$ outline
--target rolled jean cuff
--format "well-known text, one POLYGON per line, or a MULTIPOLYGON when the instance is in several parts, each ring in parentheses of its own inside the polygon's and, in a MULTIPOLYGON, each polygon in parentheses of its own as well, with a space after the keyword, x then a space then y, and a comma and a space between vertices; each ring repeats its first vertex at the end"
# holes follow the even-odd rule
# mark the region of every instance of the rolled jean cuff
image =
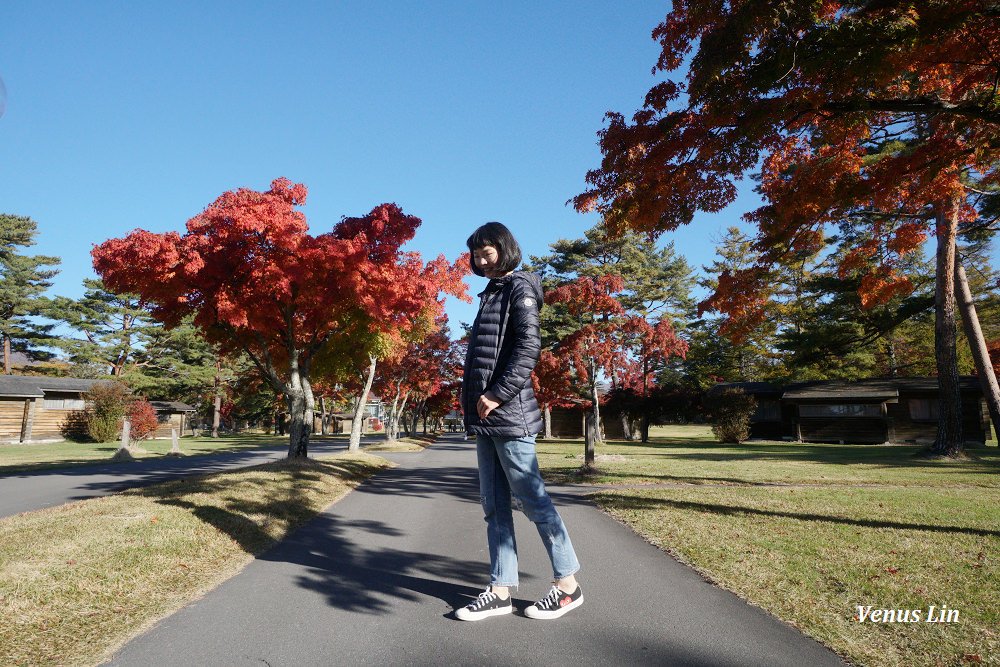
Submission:
POLYGON ((558 581, 567 578, 576 574, 581 569, 579 565, 573 569, 569 572, 565 574, 554 574, 554 580, 558 581))

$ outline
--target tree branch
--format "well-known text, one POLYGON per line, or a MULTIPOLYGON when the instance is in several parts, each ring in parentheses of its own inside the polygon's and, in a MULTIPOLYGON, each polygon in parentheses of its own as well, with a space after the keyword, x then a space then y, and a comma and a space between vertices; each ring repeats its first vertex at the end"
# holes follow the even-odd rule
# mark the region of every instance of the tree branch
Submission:
POLYGON ((1000 126, 1000 113, 982 105, 972 104, 955 104, 930 95, 921 97, 892 99, 867 98, 851 99, 841 101, 832 101, 820 105, 816 110, 837 114, 867 111, 880 111, 910 114, 944 114, 967 117, 985 121, 1000 126))

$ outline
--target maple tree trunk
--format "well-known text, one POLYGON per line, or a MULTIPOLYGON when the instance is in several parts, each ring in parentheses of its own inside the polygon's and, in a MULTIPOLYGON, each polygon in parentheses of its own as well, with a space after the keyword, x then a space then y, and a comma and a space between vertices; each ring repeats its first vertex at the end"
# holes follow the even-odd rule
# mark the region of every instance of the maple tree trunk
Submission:
POLYGON ((306 400, 300 385, 298 389, 286 389, 286 403, 289 410, 290 418, 288 427, 289 443, 288 458, 298 458, 307 456, 308 448, 309 433, 304 416, 306 400))
POLYGON ((552 438, 551 413, 551 408, 547 403, 544 408, 543 414, 544 432, 544 439, 551 440, 552 438))
POLYGON ((308 377, 308 364, 299 365, 298 360, 294 358, 290 361, 289 381, 285 386, 286 400, 290 413, 288 458, 305 458, 308 454, 308 443, 311 432, 314 408, 314 399, 308 377))
POLYGON ((376 368, 377 360, 374 356, 369 356, 370 363, 363 391, 358 399, 353 418, 348 451, 359 451, 360 447, 360 440, 362 431, 364 410, 367 403, 367 398, 372 386, 376 368))
POLYGON ((1000 429, 1000 390, 981 327, 965 271, 960 259, 956 256, 955 268, 956 298, 982 390, 994 429, 1000 429))
POLYGON ((585 440, 585 453, 584 468, 593 468, 595 463, 595 442, 597 439, 599 424, 592 411, 586 415, 584 420, 585 440))
POLYGON ((957 207, 953 199, 938 206, 937 217, 937 234, 938 238, 936 276, 935 307, 935 349, 939 386, 939 416, 937 436, 931 452, 937 455, 958 456, 963 452, 963 441, 958 366, 957 361, 955 307, 955 263, 957 232, 957 207))
POLYGON ((328 435, 329 430, 328 426, 329 422, 329 418, 327 413, 327 409, 325 395, 319 398, 321 418, 321 435, 328 435))
POLYGON ((219 430, 221 418, 221 382, 218 375, 214 379, 213 415, 212 438, 219 438, 219 430))

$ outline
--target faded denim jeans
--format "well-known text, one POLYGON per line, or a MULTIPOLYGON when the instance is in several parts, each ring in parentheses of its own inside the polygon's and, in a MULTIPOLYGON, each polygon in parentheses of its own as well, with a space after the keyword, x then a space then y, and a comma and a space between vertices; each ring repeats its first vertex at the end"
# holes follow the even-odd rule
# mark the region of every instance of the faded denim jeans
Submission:
POLYGON ((534 436, 518 438, 478 435, 477 446, 481 499, 486 521, 491 564, 491 585, 513 587, 518 585, 517 551, 512 510, 512 497, 518 501, 523 512, 535 525, 550 559, 555 580, 566 578, 579 570, 579 565, 567 531, 546 490, 538 468, 534 436))

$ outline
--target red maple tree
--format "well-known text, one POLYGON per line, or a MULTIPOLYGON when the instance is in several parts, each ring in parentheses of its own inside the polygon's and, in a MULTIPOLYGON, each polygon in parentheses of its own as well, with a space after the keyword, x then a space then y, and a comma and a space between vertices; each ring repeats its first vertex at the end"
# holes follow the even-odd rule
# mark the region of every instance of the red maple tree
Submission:
POLYGON ((313 364, 339 365, 322 357, 343 352, 347 345, 330 345, 331 340, 371 336, 373 331, 392 340, 400 338, 418 312, 443 308, 442 292, 464 296, 463 267, 449 264, 442 256, 424 265, 418 254, 402 252, 401 246, 413 237, 421 220, 403 213, 395 204, 381 204, 365 216, 344 218, 328 233, 310 236, 304 215, 295 208, 305 203, 306 187, 280 177, 266 193, 245 189, 227 192, 187 223, 187 232, 158 234, 139 229, 124 238, 107 240, 92 251, 94 267, 111 290, 138 293, 144 301, 153 305, 153 315, 171 327, 192 314, 195 326, 224 353, 245 352, 265 380, 285 399, 290 417, 289 457, 306 457, 314 405, 309 375, 313 364))
POLYGON ((438 392, 458 375, 460 370, 452 353, 453 344, 450 338, 446 316, 437 320, 435 330, 421 334, 411 343, 398 351, 396 355, 379 363, 375 384, 375 391, 390 404, 390 415, 387 422, 386 434, 389 441, 397 438, 399 421, 408 412, 411 420, 408 429, 411 433, 415 430, 417 420, 423 412, 426 400, 438 392))
POLYGON ((755 245, 761 260, 745 270, 720 275, 718 289, 700 308, 725 312, 728 332, 736 339, 763 322, 768 269, 790 256, 820 250, 825 225, 847 223, 864 230, 862 242, 840 263, 841 274, 861 277, 862 301, 874 305, 911 289, 909 278, 900 270, 900 259, 935 233, 938 240, 936 350, 942 412, 935 452, 955 454, 962 450, 954 312, 955 249, 958 226, 976 221, 978 197, 998 184, 996 150, 1000 143, 1000 99, 996 82, 1000 68, 994 56, 1000 46, 1000 14, 989 0, 929 0, 919 3, 817 0, 793 3, 764 0, 732 0, 728 2, 674 2, 672 11, 653 33, 663 48, 655 69, 670 72, 689 65, 685 79, 668 79, 653 87, 631 122, 613 112, 601 134, 602 167, 587 174, 592 188, 573 200, 579 210, 599 209, 611 231, 630 229, 655 235, 691 222, 696 211, 718 211, 736 199, 736 181, 759 168, 765 205, 744 217, 759 229, 755 245))
POLYGON ((553 407, 566 406, 572 405, 574 399, 579 398, 574 387, 571 366, 565 363, 550 350, 543 349, 532 373, 532 385, 537 400, 542 411, 544 427, 543 438, 552 439, 552 428, 551 411, 553 407))
POLYGON ((673 354, 683 355, 687 349, 686 343, 677 338, 672 327, 664 321, 654 328, 642 317, 628 314, 616 295, 624 289, 624 283, 620 276, 608 275, 595 278, 582 276, 549 291, 545 297, 546 304, 560 304, 567 314, 577 321, 578 327, 560 340, 554 353, 563 363, 572 364, 577 381, 586 386, 591 399, 592 423, 595 428, 594 438, 588 438, 585 453, 585 466, 593 466, 594 458, 592 439, 599 439, 600 403, 598 384, 601 372, 610 375, 625 371, 634 361, 647 366, 659 355, 663 357, 673 354), (654 351, 653 345, 661 346, 654 351))
POLYGON ((137 397, 130 403, 127 413, 130 425, 130 441, 134 443, 152 437, 159 425, 158 418, 155 409, 145 397, 137 397))

